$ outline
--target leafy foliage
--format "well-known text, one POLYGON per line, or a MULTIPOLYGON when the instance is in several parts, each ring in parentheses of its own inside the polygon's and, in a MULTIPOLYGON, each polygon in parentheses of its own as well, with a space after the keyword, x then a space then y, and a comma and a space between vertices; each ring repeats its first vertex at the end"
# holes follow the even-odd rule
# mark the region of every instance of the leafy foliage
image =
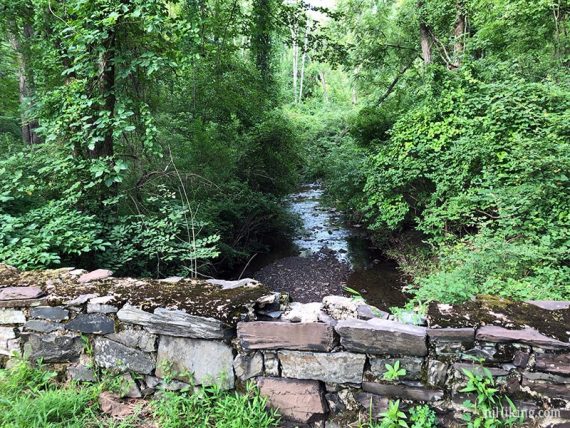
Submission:
POLYGON ((506 396, 499 394, 492 375, 489 370, 483 367, 483 374, 477 374, 464 368, 463 372, 467 378, 467 385, 460 391, 467 393, 474 393, 477 398, 473 401, 466 400, 463 405, 472 411, 463 415, 464 419, 467 423, 469 428, 484 426, 494 428, 514 426, 523 422, 523 416, 518 417, 516 416, 505 416, 504 408, 506 403, 513 415, 515 415, 517 410, 513 402, 506 396))
POLYGON ((392 381, 396 381, 401 377, 406 375, 407 371, 403 368, 400 367, 400 361, 396 361, 393 365, 389 364, 385 365, 386 370, 383 376, 384 381, 385 380, 392 381))

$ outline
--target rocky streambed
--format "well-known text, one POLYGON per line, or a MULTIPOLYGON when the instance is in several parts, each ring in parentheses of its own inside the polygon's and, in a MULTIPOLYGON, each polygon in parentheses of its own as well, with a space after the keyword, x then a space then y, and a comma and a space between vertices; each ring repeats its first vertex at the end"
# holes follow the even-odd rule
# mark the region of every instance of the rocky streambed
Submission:
POLYGON ((304 303, 320 300, 325 296, 332 294, 345 295, 344 287, 348 286, 362 294, 368 302, 382 309, 403 305, 408 297, 401 291, 404 284, 402 276, 395 263, 388 260, 375 248, 359 225, 349 226, 338 211, 325 205, 323 201, 324 190, 320 184, 305 184, 298 193, 290 195, 286 202, 290 212, 299 218, 301 224, 296 233, 273 247, 269 254, 260 255, 247 273, 272 289, 289 293, 293 300, 304 303))

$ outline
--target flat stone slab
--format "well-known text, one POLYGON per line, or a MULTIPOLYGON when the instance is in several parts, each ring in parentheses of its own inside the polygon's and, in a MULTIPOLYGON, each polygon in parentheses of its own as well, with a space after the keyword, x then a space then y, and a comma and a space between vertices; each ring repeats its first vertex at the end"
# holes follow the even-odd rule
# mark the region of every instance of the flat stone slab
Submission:
POLYGON ((0 288, 0 300, 14 300, 37 299, 45 294, 40 288, 36 287, 7 287, 5 288, 0 288))
POLYGON ((211 385, 216 384, 225 389, 231 389, 234 385, 233 362, 233 351, 231 347, 222 342, 178 337, 161 336, 158 349, 156 375, 161 378, 168 374, 179 380, 186 382, 192 381, 198 385, 211 385), (187 379, 190 372, 192 379, 187 379))
POLYGON ((477 329, 476 338, 479 341, 499 343, 509 343, 513 342, 527 344, 533 346, 552 348, 570 348, 570 343, 566 343, 561 341, 544 335, 532 328, 528 328, 517 330, 508 329, 497 326, 484 326, 477 329))
POLYGON ((219 287, 224 290, 229 290, 244 287, 257 287, 260 283, 254 279, 248 278, 232 281, 225 280, 213 279, 206 280, 206 282, 212 285, 219 287))
POLYGON ((362 391, 367 392, 390 398, 397 398, 415 401, 425 401, 429 402, 442 400, 444 395, 442 390, 435 390, 405 385, 383 384, 379 383, 365 382, 362 385, 362 391))
POLYGON ((525 302, 547 310, 566 310, 570 308, 570 301, 560 301, 540 300, 533 300, 525 302))
POLYGON ((97 365, 104 368, 120 371, 132 371, 143 374, 151 374, 156 365, 153 357, 149 354, 142 351, 131 348, 124 345, 102 337, 96 337, 94 343, 94 359, 97 365))
POLYGON ((469 327, 463 328, 428 328, 427 333, 429 337, 430 341, 447 342, 465 342, 473 344, 475 337, 475 328, 469 327))
POLYGON ((102 314, 79 314, 77 317, 67 323, 64 327, 68 330, 76 331, 87 334, 109 334, 114 332, 115 324, 112 319, 102 314))
POLYGON ((0 300, 0 308, 25 308, 39 306, 43 306, 49 303, 46 297, 34 299, 26 299, 4 300, 0 300))
POLYGON ((282 370, 282 376, 287 378, 319 380, 324 382, 337 383, 349 383, 360 384, 362 380, 366 356, 362 354, 356 354, 347 352, 327 353, 302 352, 298 351, 279 351, 278 356, 282 370))
POLYGON ((257 382, 261 394, 267 398, 269 406, 278 410, 284 418, 297 422, 307 424, 319 421, 324 419, 326 411, 326 405, 319 381, 305 380, 298 380, 278 378, 266 378, 259 378, 257 382))
POLYGON ((428 353, 426 344, 427 328, 400 323, 393 321, 375 318, 367 321, 359 320, 342 320, 334 327, 341 338, 341 345, 347 350, 361 353, 380 354, 398 354, 416 356, 424 356, 428 353))
POLYGON ((64 362, 69 362, 78 359, 83 349, 83 344, 79 335, 73 334, 62 335, 57 333, 42 334, 34 333, 30 333, 22 336, 25 340, 24 349, 25 354, 29 356, 29 359, 33 361, 40 360, 47 363, 64 362))
POLYGON ((87 313, 96 313, 109 314, 118 312, 118 308, 116 306, 112 305, 96 303, 92 303, 90 301, 87 305, 87 313))
POLYGON ((81 275, 78 280, 81 283, 87 283, 93 281, 102 280, 111 277, 113 273, 112 271, 105 269, 98 269, 82 275, 81 275))
POLYGON ((208 339, 223 339, 228 337, 230 330, 224 323, 217 319, 197 316, 188 314, 182 311, 159 308, 155 309, 154 314, 149 313, 129 305, 125 305, 117 314, 118 318, 123 322, 144 326, 150 333, 180 337, 208 339))
POLYGON ((275 349, 305 350, 312 351, 330 351, 334 345, 334 333, 332 327, 322 323, 304 323, 270 322, 257 321, 255 322, 239 322, 237 328, 237 335, 244 350, 275 349))
POLYGON ((536 354, 535 370, 537 370, 555 374, 570 375, 570 354, 550 354, 543 353, 539 354, 536 354))
POLYGON ((30 312, 31 318, 48 320, 53 321, 61 321, 69 319, 69 311, 61 307, 40 306, 42 307, 33 307, 30 312))
POLYGON ((27 321, 25 315, 22 310, 8 309, 0 309, 0 325, 13 324, 23 324, 27 321))
MULTIPOLYGON (((466 370, 480 376, 486 376, 485 371, 482 366, 477 364, 471 363, 461 363, 457 362, 452 365, 453 369, 458 372, 460 377, 465 377, 464 370, 466 370)), ((495 367, 485 367, 490 374, 494 377, 503 377, 508 375, 509 371, 501 368, 495 367)))
POLYGON ((24 326, 24 330, 28 331, 32 331, 42 333, 47 333, 52 332, 63 329, 63 325, 58 323, 46 320, 29 320, 24 326))
POLYGON ((570 400, 570 383, 563 384, 561 383, 555 383, 551 381, 536 380, 530 379, 526 376, 523 376, 521 383, 523 387, 528 388, 533 391, 546 397, 551 398, 560 398, 566 400, 570 400))

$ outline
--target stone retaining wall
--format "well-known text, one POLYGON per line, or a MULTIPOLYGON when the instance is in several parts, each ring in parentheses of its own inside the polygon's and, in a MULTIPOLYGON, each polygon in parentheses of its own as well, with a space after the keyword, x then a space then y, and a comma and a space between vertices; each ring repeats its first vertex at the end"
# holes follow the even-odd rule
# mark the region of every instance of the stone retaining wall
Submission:
MULTIPOLYGON (((460 415, 463 401, 470 398, 460 391, 465 382, 463 370, 482 371, 472 360, 479 359, 521 409, 534 411, 556 409, 555 417, 541 419, 542 426, 553 426, 570 418, 570 343, 530 327, 514 326, 503 313, 498 315, 496 325, 481 325, 477 319, 468 327, 463 319, 461 325, 451 326, 454 317, 448 317, 445 326, 433 316, 428 317, 429 327, 400 323, 386 313, 348 298, 332 296, 313 304, 290 304, 278 293, 272 293, 252 280, 236 284, 221 282, 205 284, 179 279, 138 283, 132 287, 147 287, 146 293, 138 291, 136 300, 118 292, 127 280, 109 278, 110 272, 100 271, 89 273, 64 268, 39 274, 23 273, 0 266, 0 354, 6 366, 17 353, 52 365, 77 381, 94 381, 100 369, 121 372, 132 384, 128 396, 135 397, 151 395, 166 378, 175 378, 167 387, 178 388, 191 381, 198 385, 220 384, 225 388, 241 388, 247 380, 255 381, 262 392, 284 417, 296 423, 342 427, 358 418, 358 413, 378 415, 386 409, 390 399, 402 399, 404 407, 425 401, 438 410, 441 424, 462 426, 460 415), (216 317, 199 315, 200 310, 212 314, 212 308, 191 310, 188 299, 174 307, 147 304, 151 296, 156 296, 156 287, 162 287, 166 294, 194 287, 211 294, 211 300, 225 302, 224 309, 233 314, 216 317), (407 373, 393 383, 383 380, 387 364, 393 365, 397 360, 407 373), (236 297, 234 306, 226 294, 239 285, 250 300, 236 297)), ((545 319, 566 319, 569 304, 537 302, 533 304, 517 304, 543 312, 545 319)), ((448 305, 436 305, 429 311, 444 315, 452 313, 448 305)))

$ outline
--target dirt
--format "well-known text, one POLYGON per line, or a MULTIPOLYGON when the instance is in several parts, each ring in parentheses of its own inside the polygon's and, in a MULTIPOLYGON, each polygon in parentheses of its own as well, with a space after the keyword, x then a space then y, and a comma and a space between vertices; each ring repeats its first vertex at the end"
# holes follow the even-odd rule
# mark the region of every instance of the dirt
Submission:
POLYGON ((288 293, 293 301, 304 303, 320 301, 326 295, 345 295, 344 288, 352 271, 347 263, 339 261, 333 252, 326 249, 307 257, 294 256, 283 258, 264 267, 252 276, 272 290, 288 293))

